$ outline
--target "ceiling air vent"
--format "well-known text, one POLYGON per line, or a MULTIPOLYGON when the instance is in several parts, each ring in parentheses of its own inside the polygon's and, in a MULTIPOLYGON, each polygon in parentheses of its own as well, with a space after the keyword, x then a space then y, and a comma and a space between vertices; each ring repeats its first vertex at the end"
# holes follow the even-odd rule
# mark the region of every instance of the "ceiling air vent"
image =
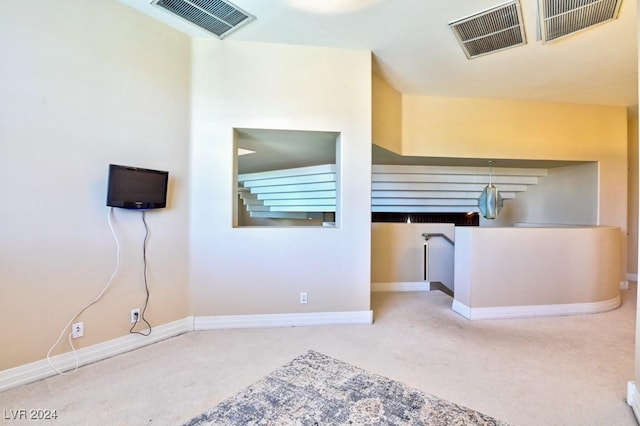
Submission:
POLYGON ((449 23, 450 26, 458 40, 466 55, 470 59, 525 44, 526 42, 519 1, 512 1, 501 5, 449 23))
POLYGON ((220 0, 151 0, 153 4, 183 19, 216 36, 221 39, 246 24, 254 20, 254 16, 247 13, 229 2, 220 0))
POLYGON ((622 0, 539 0, 539 6, 542 37, 543 41, 551 41, 585 29, 595 25, 609 21, 617 18, 622 0))

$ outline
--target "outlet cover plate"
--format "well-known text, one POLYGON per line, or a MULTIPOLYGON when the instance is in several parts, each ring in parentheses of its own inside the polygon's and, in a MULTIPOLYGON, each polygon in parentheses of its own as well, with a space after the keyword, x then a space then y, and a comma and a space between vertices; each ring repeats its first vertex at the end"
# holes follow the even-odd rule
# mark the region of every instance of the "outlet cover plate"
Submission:
POLYGON ((80 322, 72 324, 72 330, 71 337, 75 339, 76 338, 78 338, 83 337, 84 331, 83 322, 80 322))

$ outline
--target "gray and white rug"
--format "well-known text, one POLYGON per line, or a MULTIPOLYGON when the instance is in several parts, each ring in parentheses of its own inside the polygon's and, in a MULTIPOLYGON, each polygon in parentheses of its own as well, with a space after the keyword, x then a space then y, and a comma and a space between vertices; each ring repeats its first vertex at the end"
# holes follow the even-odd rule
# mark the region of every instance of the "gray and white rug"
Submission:
POLYGON ((215 425, 343 425, 351 424, 380 425, 497 425, 503 426, 507 424, 476 411, 408 387, 401 383, 372 373, 314 351, 309 351, 234 396, 188 422, 186 426, 215 425))

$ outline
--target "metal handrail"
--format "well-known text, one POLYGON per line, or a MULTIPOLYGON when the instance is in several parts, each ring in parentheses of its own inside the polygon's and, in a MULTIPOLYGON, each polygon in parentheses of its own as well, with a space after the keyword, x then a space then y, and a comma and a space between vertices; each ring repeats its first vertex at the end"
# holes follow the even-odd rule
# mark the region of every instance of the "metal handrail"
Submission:
POLYGON ((455 242, 444 233, 421 233, 425 240, 424 246, 423 261, 423 272, 424 280, 430 282, 430 290, 439 290, 447 294, 452 297, 454 297, 453 292, 447 287, 441 283, 433 282, 433 283, 429 281, 428 272, 428 242, 430 238, 439 237, 443 238, 450 243, 455 246, 455 242))
POLYGON ((430 238, 435 237, 441 237, 443 238, 453 245, 455 245, 454 241, 445 234, 443 233, 422 233, 422 235, 425 239, 425 241, 428 241, 430 238))

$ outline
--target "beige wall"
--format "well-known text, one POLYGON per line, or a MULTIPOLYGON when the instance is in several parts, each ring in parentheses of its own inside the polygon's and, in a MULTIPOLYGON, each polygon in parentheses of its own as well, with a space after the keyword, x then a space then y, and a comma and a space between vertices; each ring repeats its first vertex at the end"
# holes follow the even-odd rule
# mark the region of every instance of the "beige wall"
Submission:
MULTIPOLYGON (((107 282, 115 266, 116 247, 107 224, 106 183, 109 162, 168 170, 170 174, 169 208, 146 215, 151 231, 148 248, 150 299, 148 319, 155 326, 187 316, 188 247, 187 242, 187 168, 189 76, 189 38, 115 2, 98 0, 33 1, 4 2, 0 22, 0 192, 3 202, 0 221, 0 370, 44 358, 69 318, 97 296, 107 282)), ((121 244, 121 269, 103 299, 81 315, 86 336, 73 342, 79 348, 128 334, 130 309, 143 306, 145 293, 142 281, 141 247, 144 234, 139 212, 117 210, 113 222, 121 244)), ((65 340, 52 354, 70 350, 65 340)))
MULTIPOLYGON (((151 302, 148 314, 151 324, 163 324, 193 313, 208 315, 302 311, 297 301, 298 291, 309 291, 309 310, 369 310, 370 256, 369 164, 371 140, 386 148, 408 155, 504 158, 582 159, 601 162, 601 223, 626 224, 620 193, 626 194, 626 133, 620 129, 620 108, 402 96, 372 74, 369 52, 208 41, 197 42, 191 58, 189 38, 116 2, 68 0, 61 5, 33 0, 6 3, 0 16, 0 108, 0 191, 7 202, 0 212, 0 341, 4 342, 0 360, 0 370, 43 358, 66 321, 101 290, 114 268, 115 247, 106 222, 105 194, 107 165, 112 162, 169 170, 171 175, 169 209, 150 213, 149 270, 151 302), (231 230, 232 176, 232 127, 338 131, 343 134, 342 163, 345 172, 341 202, 342 213, 340 229, 252 230, 231 230), (191 104, 190 80, 195 80, 191 104), (14 16, 29 16, 29 20, 16 20, 14 16), (193 310, 186 305, 190 294, 193 310)), ((122 243, 122 268, 104 299, 82 315, 86 337, 75 342, 79 348, 127 334, 129 310, 143 304, 140 257, 142 227, 138 213, 118 210, 113 221, 122 243)))
MULTIPOLYGON (((387 283, 420 282, 424 280, 424 239, 421 233, 442 233, 448 236, 452 241, 455 237, 453 224, 415 223, 371 223, 372 239, 371 245, 372 259, 372 283, 387 283)), ((432 281, 442 282, 449 287, 453 288, 453 246, 445 240, 439 237, 431 239, 429 250, 429 265, 428 278, 432 281)))
POLYGON ((402 95, 397 91, 388 83, 378 75, 373 74, 372 79, 372 143, 393 152, 402 153, 402 95))
MULTIPOLYGON (((537 184, 528 186, 528 190, 517 194, 516 198, 505 201, 504 207, 496 220, 481 220, 480 227, 508 227, 521 223, 537 223, 574 225, 595 225, 597 221, 597 193, 598 163, 586 163, 548 169, 547 175, 541 178, 537 184)), ((384 283, 415 282, 423 280, 423 232, 443 232, 454 240, 454 228, 452 224, 390 223, 372 223, 372 283, 384 283)), ((430 243, 430 281, 440 281, 453 288, 453 267, 454 259, 453 246, 440 238, 433 238, 430 243)))
MULTIPOLYGON (((370 310, 370 287, 371 59, 370 52, 362 51, 198 40, 192 50, 191 39, 121 4, 99 1, 67 1, 64 8, 29 1, 7 4, 0 18, 0 38, 5 65, 0 68, 1 191, 11 205, 0 210, 0 283, 0 338, 6 345, 0 357, 0 370, 43 359, 67 320, 100 292, 114 268, 116 248, 106 220, 105 194, 108 163, 117 163, 170 171, 169 207, 146 215, 151 231, 148 252, 151 298, 147 317, 154 326, 192 315, 370 310), (339 162, 341 169, 340 228, 232 229, 233 127, 333 131, 341 133, 339 162), (298 303, 299 291, 308 291, 309 303, 303 306, 298 303), (15 20, 11 16, 31 16, 30 22, 15 20)), ((144 305, 141 256, 143 228, 139 212, 116 210, 113 223, 121 243, 121 269, 104 298, 79 317, 85 324, 85 337, 74 341, 78 349, 128 334, 130 309, 144 305)), ((53 354, 69 351, 64 343, 53 354)))
POLYGON ((639 190, 638 181, 638 123, 637 112, 633 112, 637 115, 628 119, 628 221, 628 249, 627 272, 633 274, 637 274, 638 270, 638 194, 639 190))
POLYGON ((619 296, 619 280, 617 273, 621 250, 619 229, 613 227, 523 228, 514 227, 493 228, 456 227, 455 254, 456 300, 470 308, 593 303, 609 301, 619 296))
POLYGON ((442 157, 462 157, 532 159, 596 160, 604 153, 624 155, 626 151, 626 108, 570 104, 529 102, 506 100, 412 96, 405 95, 402 99, 403 115, 403 155, 424 155, 442 157))
MULTIPOLYGON (((483 221, 483 226, 503 226, 518 222, 598 224, 616 226, 621 229, 624 251, 619 273, 621 281, 626 276, 627 192, 627 113, 625 107, 614 107, 485 99, 453 98, 402 95, 394 91, 383 80, 374 78, 374 116, 373 141, 387 149, 409 156, 468 158, 481 158, 497 160, 506 159, 587 161, 592 163, 553 170, 532 190, 532 194, 520 194, 516 200, 508 201, 500 221, 483 221), (401 130, 397 129, 395 120, 375 119, 384 113, 394 116, 401 115, 401 130), (580 196, 572 199, 572 191, 580 196)), ((374 264, 381 249, 373 247, 374 264)))
MULTIPOLYGON (((596 166, 585 165, 582 170, 567 168, 560 171, 562 182, 572 182, 567 176, 583 173, 591 167, 598 167, 594 196, 582 197, 584 204, 590 206, 587 216, 577 214, 575 218, 579 222, 616 226, 621 229, 623 254, 619 277, 624 280, 628 266, 626 259, 627 241, 627 154, 629 138, 627 134, 627 113, 624 107, 532 102, 501 100, 401 95, 389 88, 385 81, 374 80, 374 111, 383 111, 391 106, 401 111, 401 130, 397 130, 394 120, 374 120, 373 142, 402 155, 413 156, 494 159, 498 166, 501 159, 592 161, 596 166), (393 142, 399 134, 401 142, 400 146, 393 142), (385 102, 384 108, 375 102, 385 102), (595 201, 595 213, 592 205, 595 201)), ((556 214, 528 210, 518 213, 509 206, 505 211, 513 216, 513 221, 555 222, 566 216, 566 209, 556 214)), ((544 197, 558 195, 559 186, 550 191, 542 183, 536 191, 544 191, 544 197)), ((540 200, 532 202, 535 208, 541 205, 540 200)), ((584 192, 580 185, 573 190, 584 192)), ((553 208, 560 209, 562 201, 553 208)), ((526 199, 517 206, 526 205, 526 199)))
POLYGON ((600 166, 598 224, 618 226, 626 233, 627 221, 627 117, 626 108, 585 105, 544 103, 498 100, 431 97, 419 96, 403 96, 402 154, 442 157, 481 158, 498 160, 502 158, 517 159, 598 161, 600 166))
MULTIPOLYGON (((635 362, 635 382, 640 384, 640 309, 637 309, 636 328, 636 339, 635 362)), ((632 146, 638 146, 638 116, 637 105, 636 110, 631 122, 635 121, 633 128, 634 128, 636 137, 630 142, 632 146)), ((640 218, 640 214, 635 218, 636 230, 640 229, 639 222, 640 218)), ((640 27, 637 34, 638 38, 638 44, 640 47, 640 27)), ((635 165, 640 164, 640 160, 637 155, 635 160, 635 165)), ((640 259, 637 259, 636 266, 636 271, 640 272, 640 268, 638 268, 638 263, 640 259)), ((640 20, 640 9, 637 10, 637 19, 640 20)), ((640 305, 640 298, 637 298, 636 304, 640 305)), ((637 186, 638 184, 638 179, 634 179, 637 186)), ((636 192, 634 196, 638 197, 638 192, 636 192)), ((636 241, 638 237, 638 235, 636 231, 636 241)), ((640 150, 636 149, 636 153, 640 150)), ((640 61, 639 63, 639 69, 640 67, 640 61)), ((640 60, 640 53, 639 58, 640 60)))
POLYGON ((364 311, 370 310, 370 226, 371 138, 371 54, 365 51, 196 39, 193 45, 191 171, 191 305, 193 314, 200 316, 319 312, 364 311), (233 128, 327 131, 340 133, 338 162, 339 166, 338 228, 300 227, 281 228, 265 227, 232 227, 235 186, 233 179, 233 128), (299 304, 299 292, 308 292, 308 305, 299 304))
MULTIPOLYGON (((638 157, 638 108, 637 104, 635 110, 631 115, 631 127, 633 131, 629 133, 635 132, 634 136, 630 136, 629 141, 631 147, 635 147, 634 159, 632 163, 635 166, 632 174, 635 185, 638 185, 638 165, 640 161, 638 157)), ((637 309, 636 328, 635 369, 635 373, 634 375, 636 387, 640 380, 640 309, 637 309)), ((636 244, 637 244, 640 215, 636 215, 634 219, 636 234, 635 232, 636 244)), ((630 201, 634 207, 638 200, 638 190, 630 197, 630 201)), ((639 27, 637 35, 638 46, 640 46, 640 29, 639 27)), ((637 21, 640 21, 640 8, 637 11, 637 21)), ((638 263, 640 259, 636 259, 636 272, 640 271, 638 267, 638 263)), ((636 304, 640 306, 640 298, 637 297, 636 304)))
MULTIPOLYGON (((410 156, 467 158, 483 158, 497 160, 497 166, 500 159, 561 160, 597 162, 598 166, 596 224, 616 226, 621 229, 623 254, 620 269, 620 279, 624 279, 626 274, 627 192, 627 113, 625 107, 530 102, 488 99, 454 98, 401 95, 401 148, 397 153, 410 156)), ((373 140, 385 140, 385 135, 396 134, 393 126, 374 127, 373 140)), ((389 98, 389 89, 380 83, 373 88, 380 93, 373 100, 389 98)), ((553 222, 553 218, 539 217, 534 219, 541 222, 553 222)))

